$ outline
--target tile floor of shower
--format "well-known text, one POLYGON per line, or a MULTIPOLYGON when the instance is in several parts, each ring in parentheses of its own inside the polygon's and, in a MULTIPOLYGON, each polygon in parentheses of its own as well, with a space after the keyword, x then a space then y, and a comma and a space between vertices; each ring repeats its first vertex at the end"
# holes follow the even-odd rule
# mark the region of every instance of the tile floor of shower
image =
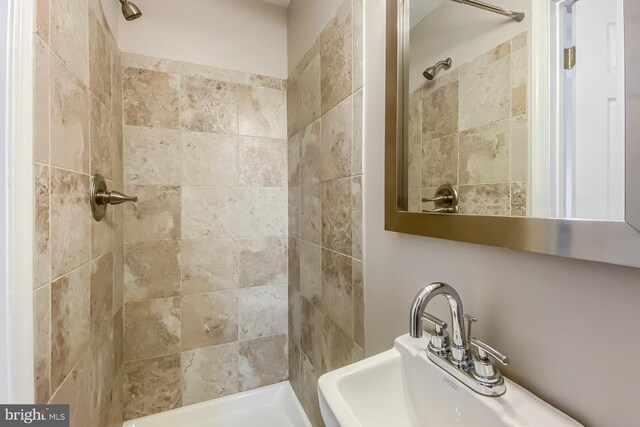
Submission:
POLYGON ((122 427, 232 427, 312 427, 289 382, 279 383, 191 405, 125 422, 122 427))

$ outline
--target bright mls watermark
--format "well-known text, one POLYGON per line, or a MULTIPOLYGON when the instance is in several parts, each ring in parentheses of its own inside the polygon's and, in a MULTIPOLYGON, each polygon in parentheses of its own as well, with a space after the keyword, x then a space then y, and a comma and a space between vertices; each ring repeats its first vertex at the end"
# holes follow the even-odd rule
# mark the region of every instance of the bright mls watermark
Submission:
POLYGON ((0 405, 0 427, 30 426, 47 427, 69 427, 69 405, 0 405))

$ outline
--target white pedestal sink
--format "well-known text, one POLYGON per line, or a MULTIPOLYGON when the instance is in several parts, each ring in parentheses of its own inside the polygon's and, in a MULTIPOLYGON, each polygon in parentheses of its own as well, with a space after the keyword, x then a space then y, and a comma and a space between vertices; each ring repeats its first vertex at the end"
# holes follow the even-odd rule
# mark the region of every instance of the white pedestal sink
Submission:
POLYGON ((582 426, 577 422, 516 384, 506 379, 507 392, 499 397, 486 397, 472 391, 429 360, 426 352, 429 336, 425 333, 425 338, 415 339, 407 335, 397 338, 392 349, 362 361, 323 375, 318 382, 321 411, 327 427, 517 427, 543 427, 582 426))

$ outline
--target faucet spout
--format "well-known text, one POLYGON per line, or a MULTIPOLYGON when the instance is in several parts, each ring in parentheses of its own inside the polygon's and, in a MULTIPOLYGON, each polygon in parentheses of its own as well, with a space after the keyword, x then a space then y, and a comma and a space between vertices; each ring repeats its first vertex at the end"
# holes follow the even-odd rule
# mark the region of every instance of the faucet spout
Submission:
POLYGON ((416 338, 422 337, 423 333, 422 319, 428 302, 434 297, 438 295, 443 295, 447 300, 450 308, 452 321, 451 352, 451 358, 453 362, 459 365, 468 365, 468 344, 464 327, 464 317, 462 301, 459 295, 455 289, 447 284, 439 282, 435 282, 424 287, 416 296, 412 305, 410 315, 410 336, 416 338))

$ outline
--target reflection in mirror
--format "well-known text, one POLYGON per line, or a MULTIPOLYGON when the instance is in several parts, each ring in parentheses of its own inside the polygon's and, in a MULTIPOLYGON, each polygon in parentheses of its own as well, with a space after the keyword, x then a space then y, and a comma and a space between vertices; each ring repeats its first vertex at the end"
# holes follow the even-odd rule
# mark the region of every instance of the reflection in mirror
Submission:
POLYGON ((410 18, 409 48, 407 57, 408 79, 404 86, 409 93, 406 136, 409 210, 413 212, 432 211, 465 215, 530 216, 538 217, 624 220, 624 77, 622 0, 493 0, 491 5, 473 0, 409 0, 410 18), (438 188, 448 184, 455 190, 456 210, 446 204, 453 200, 436 196, 438 188))

